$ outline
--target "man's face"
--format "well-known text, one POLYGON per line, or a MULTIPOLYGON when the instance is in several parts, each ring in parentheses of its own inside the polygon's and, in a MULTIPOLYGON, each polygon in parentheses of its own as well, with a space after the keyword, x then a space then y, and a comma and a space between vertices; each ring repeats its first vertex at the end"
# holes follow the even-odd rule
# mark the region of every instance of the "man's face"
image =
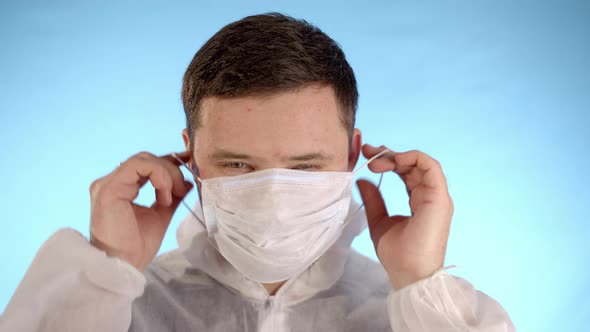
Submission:
MULTIPOLYGON (((359 156, 361 141, 360 131, 355 128, 351 145, 348 134, 341 121, 338 102, 331 87, 314 85, 296 91, 261 97, 249 97, 226 99, 208 97, 203 100, 200 113, 201 126, 195 131, 193 154, 202 179, 224 176, 232 176, 272 168, 284 168, 311 171, 352 171, 359 156)), ((186 148, 190 149, 187 129, 182 132, 186 148)))

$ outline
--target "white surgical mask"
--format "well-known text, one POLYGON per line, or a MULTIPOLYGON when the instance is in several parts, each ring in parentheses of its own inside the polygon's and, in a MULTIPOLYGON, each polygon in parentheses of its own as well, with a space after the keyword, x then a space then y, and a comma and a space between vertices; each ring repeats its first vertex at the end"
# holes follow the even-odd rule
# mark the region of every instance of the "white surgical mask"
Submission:
POLYGON ((314 172, 284 169, 268 169, 237 176, 220 177, 202 180, 192 172, 201 184, 201 200, 204 217, 204 225, 207 230, 209 241, 236 269, 250 279, 264 283, 271 283, 289 279, 301 273, 317 260, 340 236, 344 228, 358 210, 349 215, 354 175, 371 161, 390 150, 384 150, 370 159, 354 172, 314 172))

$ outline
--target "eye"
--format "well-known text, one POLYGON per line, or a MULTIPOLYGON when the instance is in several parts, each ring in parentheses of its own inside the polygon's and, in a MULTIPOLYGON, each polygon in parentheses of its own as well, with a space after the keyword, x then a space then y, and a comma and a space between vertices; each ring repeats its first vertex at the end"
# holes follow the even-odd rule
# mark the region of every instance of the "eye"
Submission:
POLYGON ((247 164, 246 164, 242 162, 228 162, 230 163, 226 163, 225 166, 226 167, 234 169, 242 169, 247 167, 247 164))
POLYGON ((223 162, 218 165, 221 166, 223 173, 229 176, 238 175, 248 173, 253 171, 254 169, 252 166, 246 163, 237 161, 230 161, 226 162, 223 162))
POLYGON ((318 165, 308 164, 301 164, 293 167, 290 169, 299 170, 316 170, 320 168, 318 165))

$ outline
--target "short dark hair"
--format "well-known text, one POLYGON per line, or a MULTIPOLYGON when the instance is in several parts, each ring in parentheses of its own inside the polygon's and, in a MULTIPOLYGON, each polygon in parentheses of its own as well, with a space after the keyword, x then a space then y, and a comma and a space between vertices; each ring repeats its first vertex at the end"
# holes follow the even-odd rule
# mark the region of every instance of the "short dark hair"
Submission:
POLYGON ((249 16, 225 26, 207 41, 194 56, 183 78, 182 99, 184 110, 186 114, 188 134, 192 143, 194 132, 199 126, 199 111, 203 98, 211 96, 226 98, 266 95, 300 89, 311 84, 319 84, 333 87, 341 112, 341 121, 351 136, 354 126, 358 100, 358 92, 355 76, 340 46, 320 29, 304 20, 297 19, 278 13, 268 13, 259 15, 249 16))

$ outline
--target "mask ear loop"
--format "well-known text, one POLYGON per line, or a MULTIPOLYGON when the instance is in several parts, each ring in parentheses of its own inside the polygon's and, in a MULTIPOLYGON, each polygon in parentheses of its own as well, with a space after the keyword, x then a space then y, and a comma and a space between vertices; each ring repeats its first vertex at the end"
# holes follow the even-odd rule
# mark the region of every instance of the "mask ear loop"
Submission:
MULTIPOLYGON (((180 165, 185 167, 195 178, 198 182, 202 184, 202 180, 195 172, 195 171, 188 167, 185 162, 182 161, 176 153, 171 153, 171 156, 177 160, 180 164, 180 165)), ((197 220, 206 228, 206 226, 204 222, 197 216, 189 205, 185 202, 183 197, 181 201, 181 202, 189 211, 195 218, 197 220)))
MULTIPOLYGON (((386 149, 378 153, 369 159, 359 167, 353 172, 353 175, 355 175, 362 169, 370 163, 376 159, 380 157, 389 152, 390 153, 395 154, 394 152, 388 149, 386 149)), ((364 201, 359 208, 349 216, 349 220, 348 221, 352 220, 355 215, 365 206, 364 201)), ((378 190, 379 189, 382 183, 382 181, 384 173, 381 173, 380 176, 377 186, 378 190)))
POLYGON ((181 166, 184 166, 195 178, 195 179, 201 183, 202 183, 202 180, 199 175, 194 172, 194 170, 193 170, 187 166, 185 162, 181 160, 179 156, 175 153, 171 153, 171 156, 177 160, 181 166))
POLYGON ((394 152, 388 149, 386 149, 378 153, 369 159, 354 171, 353 174, 355 175, 363 168, 376 159, 380 157, 388 152, 394 154, 394 152))

